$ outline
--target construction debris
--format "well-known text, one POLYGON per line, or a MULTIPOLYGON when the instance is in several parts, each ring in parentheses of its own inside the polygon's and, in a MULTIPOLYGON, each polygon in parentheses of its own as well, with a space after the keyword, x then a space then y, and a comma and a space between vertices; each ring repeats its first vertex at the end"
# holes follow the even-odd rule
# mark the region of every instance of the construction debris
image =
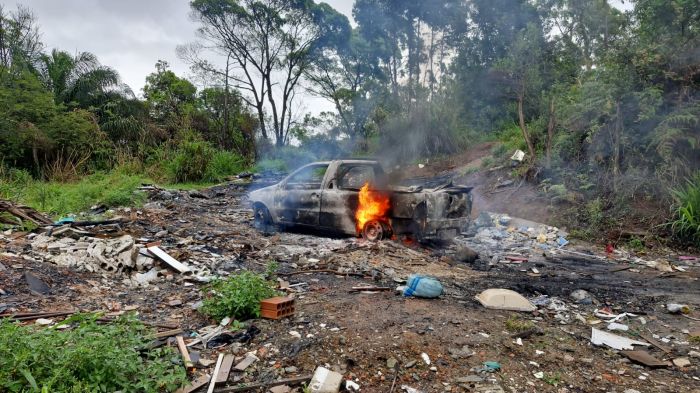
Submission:
POLYGON ((605 345, 611 348, 619 350, 634 350, 634 345, 645 346, 649 346, 650 344, 643 342, 626 338, 624 337, 602 331, 595 328, 591 328, 591 343, 598 346, 605 345))
POLYGON ((50 225, 54 222, 44 215, 29 207, 15 204, 9 201, 0 199, 0 223, 19 226, 22 227, 26 221, 36 226, 43 226, 50 225))
POLYGON ((309 385, 310 393, 338 393, 343 379, 342 375, 319 365, 316 369, 309 385))

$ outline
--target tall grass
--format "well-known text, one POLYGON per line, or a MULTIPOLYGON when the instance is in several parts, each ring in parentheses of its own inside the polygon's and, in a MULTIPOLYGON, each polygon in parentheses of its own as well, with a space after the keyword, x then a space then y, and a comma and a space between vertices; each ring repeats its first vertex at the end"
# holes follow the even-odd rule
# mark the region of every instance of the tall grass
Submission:
POLYGON ((135 190, 143 183, 148 181, 145 177, 117 168, 109 172, 97 172, 72 182, 46 181, 35 180, 26 172, 19 170, 14 170, 10 173, 0 177, 0 198, 22 203, 55 216, 59 216, 89 210, 92 205, 104 204, 109 207, 128 206, 136 206, 144 202, 146 198, 145 194, 135 190))
POLYGON ((672 190, 672 195, 675 203, 672 207, 673 217, 669 224, 674 233, 681 241, 693 243, 698 248, 700 245, 700 172, 696 172, 691 178, 687 179, 685 184, 678 188, 672 190))

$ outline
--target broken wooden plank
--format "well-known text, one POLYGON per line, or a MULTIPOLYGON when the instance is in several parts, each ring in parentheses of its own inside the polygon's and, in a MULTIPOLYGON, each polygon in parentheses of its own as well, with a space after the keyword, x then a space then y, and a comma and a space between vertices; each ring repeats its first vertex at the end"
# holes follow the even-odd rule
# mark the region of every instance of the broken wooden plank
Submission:
POLYGON ((217 383, 222 383, 228 381, 229 375, 235 359, 235 356, 231 354, 224 355, 224 358, 221 367, 217 376, 217 383))
POLYGON ((206 384, 210 382, 211 377, 207 373, 193 380, 190 384, 175 391, 175 393, 190 393, 198 389, 206 384))
POLYGON ((359 287, 354 287, 349 291, 351 292, 372 291, 370 292, 381 291, 390 291, 394 289, 395 288, 388 287, 368 286, 363 286, 359 287))
POLYGON ((661 350, 667 354, 671 353, 671 349, 661 343, 653 338, 652 336, 643 332, 640 332, 640 337, 644 339, 655 347, 661 350))
POLYGON ((182 274, 191 272, 190 268, 184 264, 178 261, 174 258, 158 247, 157 243, 150 243, 146 245, 148 251, 167 264, 182 274))
POLYGON ((213 393, 214 388, 217 381, 217 377, 223 361, 224 355, 219 353, 216 365, 213 373, 211 379, 207 392, 208 393, 213 393))
POLYGON ((168 337, 170 337, 184 332, 183 330, 178 328, 178 329, 169 330, 162 332, 157 333, 153 336, 157 339, 168 337))
POLYGON ((262 388, 278 386, 283 385, 290 385, 299 384, 311 380, 312 375, 308 375, 306 376, 296 377, 279 380, 270 382, 266 382, 252 383, 247 385, 235 387, 218 389, 215 391, 218 393, 233 393, 244 392, 248 391, 262 388))
POLYGON ((177 336, 176 339, 178 347, 183 358, 184 363, 185 367, 189 370, 193 367, 193 364, 190 356, 184 341, 184 338, 181 336, 177 336))

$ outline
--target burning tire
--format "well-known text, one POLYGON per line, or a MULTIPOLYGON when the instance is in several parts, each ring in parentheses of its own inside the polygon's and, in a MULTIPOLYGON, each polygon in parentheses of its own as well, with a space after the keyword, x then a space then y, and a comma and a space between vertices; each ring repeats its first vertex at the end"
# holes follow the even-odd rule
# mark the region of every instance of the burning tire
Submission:
POLYGON ((378 241, 387 238, 391 237, 391 232, 389 227, 385 224, 375 220, 373 220, 366 223, 363 229, 362 234, 363 238, 370 241, 378 241))

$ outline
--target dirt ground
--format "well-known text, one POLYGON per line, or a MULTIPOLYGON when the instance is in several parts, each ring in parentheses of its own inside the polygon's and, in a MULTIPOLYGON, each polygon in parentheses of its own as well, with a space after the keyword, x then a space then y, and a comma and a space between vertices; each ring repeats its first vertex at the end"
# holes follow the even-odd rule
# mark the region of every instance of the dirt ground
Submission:
MULTIPOLYGON (((370 244, 356 238, 340 238, 317 232, 293 231, 264 236, 253 229, 245 191, 263 184, 234 182, 195 193, 181 192, 154 193, 143 209, 121 209, 114 213, 128 219, 118 230, 144 240, 161 239, 161 248, 182 262, 207 266, 213 275, 227 275, 245 269, 262 272, 270 261, 279 262, 279 277, 291 286, 287 290, 296 300, 296 314, 281 320, 250 320, 261 331, 250 343, 228 345, 218 349, 199 349, 201 358, 215 360, 218 353, 233 353, 241 359, 252 350, 260 360, 241 372, 233 370, 227 383, 218 385, 217 392, 246 383, 263 382, 312 374, 317 366, 324 365, 355 381, 363 392, 421 391, 429 392, 700 392, 700 342, 690 337, 700 330, 700 262, 679 260, 677 252, 644 257, 645 261, 668 261, 679 268, 665 273, 620 250, 607 257, 602 246, 573 242, 562 249, 538 247, 530 238, 518 236, 495 224, 492 239, 464 235, 449 244, 424 246, 402 239, 370 244), (612 314, 632 313, 617 320, 630 330, 612 333, 637 339, 652 338, 663 350, 653 345, 644 349, 663 361, 687 357, 690 365, 652 368, 634 363, 615 350, 590 344, 591 327, 604 330, 607 323, 594 312, 607 306, 612 314), (509 288, 532 300, 545 295, 553 302, 527 313, 486 309, 473 297, 487 288, 509 288), (444 294, 435 300, 399 296, 393 289, 413 273, 432 275, 444 285, 444 294), (478 260, 465 264, 459 253, 464 244, 480 252, 478 260), (692 311, 688 315, 668 313, 666 303, 687 303, 692 311), (570 295, 581 288, 594 297, 591 304, 577 303, 570 295), (353 286, 389 286, 392 290, 372 293, 352 292, 353 286), (503 263, 504 254, 527 257, 526 263, 503 263), (483 371, 483 363, 492 361, 500 363, 500 371, 483 371), (525 326, 530 331, 519 340, 513 331, 525 326), (309 270, 331 270, 337 274, 322 272, 302 273, 309 270)), ((80 272, 44 261, 31 251, 31 237, 9 232, 0 235, 0 313, 80 309, 109 311, 114 315, 135 309, 142 320, 163 326, 184 328, 188 339, 212 323, 194 309, 201 298, 201 279, 170 271, 146 287, 136 287, 123 276, 112 272, 80 272), (29 290, 24 277, 28 271, 49 285, 50 293, 42 296, 29 290)), ((485 174, 476 189, 475 208, 522 217, 509 199, 500 198, 507 193, 488 194, 495 180, 485 174)), ((546 223, 545 207, 541 204, 523 217, 546 223)), ((536 194, 515 192, 511 196, 523 202, 536 194)), ((191 379, 214 369, 212 365, 198 368, 191 379)))

